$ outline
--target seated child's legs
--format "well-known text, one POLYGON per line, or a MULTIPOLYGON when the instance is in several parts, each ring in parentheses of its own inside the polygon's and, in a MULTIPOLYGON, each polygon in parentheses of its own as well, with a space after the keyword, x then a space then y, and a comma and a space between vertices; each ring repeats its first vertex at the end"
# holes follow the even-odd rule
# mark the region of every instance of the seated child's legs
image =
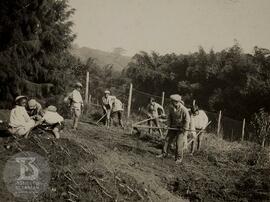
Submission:
POLYGON ((57 123, 53 126, 53 130, 52 131, 56 138, 57 139, 61 138, 60 137, 60 133, 59 133, 62 129, 63 131, 64 126, 63 123, 57 123))

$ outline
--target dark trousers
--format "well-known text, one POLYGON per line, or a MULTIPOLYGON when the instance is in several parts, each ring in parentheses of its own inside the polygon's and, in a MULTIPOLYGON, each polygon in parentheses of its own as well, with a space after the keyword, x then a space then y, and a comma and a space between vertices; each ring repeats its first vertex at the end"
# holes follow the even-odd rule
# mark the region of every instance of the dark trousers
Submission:
POLYGON ((169 147, 175 138, 176 140, 176 146, 175 155, 175 159, 182 158, 183 156, 183 152, 187 144, 187 133, 182 131, 170 130, 169 130, 165 139, 165 142, 163 148, 163 153, 168 155, 169 147))
POLYGON ((122 119, 123 113, 123 111, 116 111, 112 113, 112 118, 113 118, 117 115, 118 120, 118 124, 122 127, 124 127, 123 124, 122 119))

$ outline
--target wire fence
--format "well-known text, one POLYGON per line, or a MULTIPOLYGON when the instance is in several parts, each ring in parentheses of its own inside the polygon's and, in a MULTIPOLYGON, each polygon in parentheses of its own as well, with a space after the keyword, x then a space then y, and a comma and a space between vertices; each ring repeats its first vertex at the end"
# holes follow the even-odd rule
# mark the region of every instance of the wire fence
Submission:
MULTIPOLYGON (((170 104, 170 99, 167 97, 162 98, 162 93, 159 95, 155 95, 148 92, 144 92, 133 88, 132 93, 131 105, 130 112, 130 119, 143 120, 141 119, 147 118, 145 111, 150 99, 150 98, 154 98, 157 103, 162 104, 162 99, 165 112, 168 112, 168 108, 170 104)), ((221 116, 219 127, 220 127, 219 134, 224 139, 231 141, 240 141, 242 138, 242 133, 243 121, 233 119, 226 116, 221 116)), ((112 87, 111 90, 112 94, 122 101, 124 108, 124 116, 127 117, 129 94, 128 89, 120 89, 116 87, 112 87)), ((212 133, 217 134, 218 129, 218 125, 219 113, 213 112, 205 111, 211 123, 206 130, 208 133, 212 133)), ((246 122, 244 140, 253 140, 253 134, 254 132, 251 126, 246 122)), ((99 99, 92 97, 91 105, 101 109, 101 99, 99 99)), ((184 105, 188 106, 189 102, 184 105)))

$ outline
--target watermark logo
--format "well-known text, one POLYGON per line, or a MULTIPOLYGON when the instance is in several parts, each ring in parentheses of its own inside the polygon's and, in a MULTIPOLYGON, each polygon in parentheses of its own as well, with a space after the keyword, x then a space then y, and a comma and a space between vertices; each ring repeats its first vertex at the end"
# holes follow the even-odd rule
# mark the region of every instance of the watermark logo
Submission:
POLYGON ((38 154, 33 152, 20 152, 11 157, 6 164, 3 175, 4 180, 6 184, 8 190, 17 197, 27 199, 35 198, 42 193, 45 192, 48 187, 50 179, 50 169, 47 160, 38 154))

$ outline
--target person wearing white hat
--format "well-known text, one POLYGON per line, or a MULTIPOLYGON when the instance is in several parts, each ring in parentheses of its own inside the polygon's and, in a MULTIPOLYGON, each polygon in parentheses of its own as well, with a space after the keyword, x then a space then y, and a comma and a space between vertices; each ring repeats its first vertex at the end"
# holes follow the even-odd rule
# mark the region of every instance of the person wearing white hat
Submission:
POLYGON ((170 146, 172 142, 176 137, 176 146, 175 159, 176 163, 181 163, 183 158, 183 152, 187 145, 187 139, 188 131, 190 123, 190 117, 188 109, 184 106, 184 103, 181 96, 177 94, 175 94, 170 96, 171 102, 172 102, 169 110, 168 121, 168 126, 171 128, 177 128, 180 130, 169 130, 164 142, 163 150, 161 155, 158 155, 158 157, 166 157, 168 154, 169 144, 170 146))
POLYGON ((111 114, 113 106, 113 102, 114 96, 112 96, 111 97, 110 92, 109 90, 105 90, 104 92, 104 96, 102 98, 102 106, 104 113, 105 115, 106 113, 106 120, 105 124, 108 128, 110 126, 110 122, 111 114))
POLYGON ((25 96, 19 96, 17 97, 16 97, 15 101, 16 107, 11 110, 10 117, 9 125, 8 130, 11 134, 20 136, 24 136, 27 137, 31 130, 37 125, 35 121, 32 119, 30 117, 27 113, 26 108, 25 108, 27 104, 27 97, 25 96))
POLYGON ((35 120, 40 120, 44 113, 43 112, 41 104, 34 99, 30 99, 28 102, 27 106, 26 107, 27 112, 30 117, 35 120))
POLYGON ((45 111, 44 116, 43 115, 42 120, 45 126, 47 126, 52 129, 53 134, 55 135, 56 139, 59 139, 60 137, 60 133, 59 133, 64 127, 64 123, 63 125, 64 118, 60 115, 57 112, 57 108, 55 106, 51 105, 50 106, 49 105, 45 111))
POLYGON ((77 82, 75 85, 75 89, 64 99, 67 100, 68 100, 70 105, 72 114, 73 122, 73 129, 77 129, 80 116, 81 116, 81 112, 83 107, 83 100, 80 92, 83 86, 82 85, 80 82, 77 82))

